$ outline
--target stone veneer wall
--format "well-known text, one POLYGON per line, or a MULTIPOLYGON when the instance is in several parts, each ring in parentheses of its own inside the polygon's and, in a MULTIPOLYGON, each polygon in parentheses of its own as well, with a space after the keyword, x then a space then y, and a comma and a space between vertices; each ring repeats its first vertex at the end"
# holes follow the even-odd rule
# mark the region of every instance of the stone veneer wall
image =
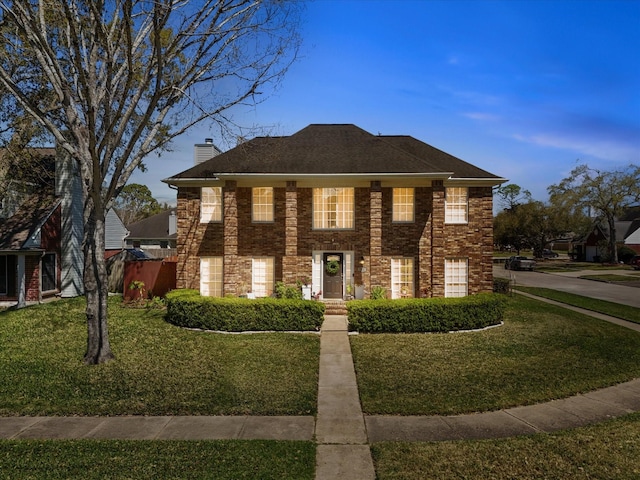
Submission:
POLYGON ((415 223, 392 223, 392 190, 372 181, 372 188, 355 188, 355 228, 346 231, 312 230, 312 188, 298 188, 294 182, 288 182, 286 187, 274 188, 274 222, 253 223, 251 219, 251 188, 229 184, 224 189, 225 216, 223 222, 200 224, 199 201, 200 189, 180 187, 178 191, 178 259, 177 288, 199 288, 199 256, 225 256, 224 292, 236 294, 239 283, 251 285, 251 258, 265 256, 275 258, 275 280, 290 284, 311 276, 312 251, 353 251, 355 260, 355 284, 365 284, 367 291, 377 284, 390 291, 390 264, 393 257, 414 257, 416 285, 415 296, 444 296, 444 258, 464 257, 469 259, 469 294, 492 290, 492 187, 469 187, 469 224, 450 225, 444 224, 444 186, 436 181, 432 187, 415 188, 415 223), (364 258, 364 269, 359 268, 359 258, 364 258))

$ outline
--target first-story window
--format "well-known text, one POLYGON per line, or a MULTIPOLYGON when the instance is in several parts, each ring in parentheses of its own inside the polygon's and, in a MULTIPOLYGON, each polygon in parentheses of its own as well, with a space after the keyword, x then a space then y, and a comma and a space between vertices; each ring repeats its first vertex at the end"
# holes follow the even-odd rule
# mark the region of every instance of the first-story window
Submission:
POLYGON ((203 296, 222 297, 223 289, 223 257, 200 257, 200 294, 203 296))
POLYGON ((445 260, 445 297, 462 297, 468 295, 468 262, 467 258, 450 258, 445 260))
POLYGON ((268 297, 273 293, 274 285, 274 259, 271 257, 258 257, 252 259, 252 293, 257 297, 268 297))
POLYGON ((256 187, 252 189, 252 222, 274 222, 273 187, 256 187))
POLYGON ((414 263, 413 258, 393 258, 391 261, 392 298, 401 298, 414 297, 414 263))
POLYGON ((56 279, 57 275, 56 264, 56 253, 45 253, 41 260, 41 291, 44 292, 52 291, 56 289, 56 279))
POLYGON ((6 295, 8 293, 9 273, 9 267, 8 256, 0 255, 0 294, 6 295))
POLYGON ((202 187, 201 190, 200 213, 200 222, 202 223, 217 222, 222 221, 222 187, 202 187))

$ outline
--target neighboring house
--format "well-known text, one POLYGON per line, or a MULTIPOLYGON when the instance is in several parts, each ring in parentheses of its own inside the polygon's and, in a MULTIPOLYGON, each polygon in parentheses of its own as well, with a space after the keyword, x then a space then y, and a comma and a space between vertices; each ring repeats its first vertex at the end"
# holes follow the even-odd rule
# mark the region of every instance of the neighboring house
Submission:
MULTIPOLYGON (((84 294, 82 241, 84 225, 82 212, 83 206, 80 178, 70 158, 52 148, 30 149, 26 154, 33 156, 38 151, 47 164, 51 164, 50 175, 23 181, 11 181, 11 191, 3 191, 3 199, 11 199, 3 204, 5 217, 0 222, 0 302, 16 302, 20 308, 30 302, 37 302, 51 296, 72 297, 84 294)), ((122 250, 127 232, 114 210, 107 213, 105 229, 107 256, 109 250, 122 250)))
POLYGON ((636 252, 636 253, 640 254, 640 218, 632 221, 625 235, 624 241, 624 245, 630 248, 636 252))
POLYGON ((126 239, 126 248, 140 248, 153 255, 152 250, 165 249, 176 249, 177 229, 175 209, 164 211, 160 213, 128 225, 129 234, 126 239))
POLYGON ((505 180, 409 136, 375 136, 353 125, 311 125, 288 137, 258 137, 163 181, 177 187, 177 288, 194 288, 209 296, 239 295, 251 291, 253 297, 269 296, 279 280, 289 285, 307 283, 317 298, 343 298, 355 291, 357 298, 380 286, 392 297, 451 297, 492 291, 492 263, 493 241, 492 188, 505 180))
POLYGON ((61 292, 61 200, 53 195, 42 194, 32 196, 22 203, 13 215, 0 224, 0 302, 15 302, 22 307, 28 302, 37 302, 61 292))
POLYGON ((125 247, 125 240, 129 233, 128 229, 125 226, 114 209, 110 209, 106 214, 105 223, 105 258, 109 258, 114 255, 122 251, 125 247))

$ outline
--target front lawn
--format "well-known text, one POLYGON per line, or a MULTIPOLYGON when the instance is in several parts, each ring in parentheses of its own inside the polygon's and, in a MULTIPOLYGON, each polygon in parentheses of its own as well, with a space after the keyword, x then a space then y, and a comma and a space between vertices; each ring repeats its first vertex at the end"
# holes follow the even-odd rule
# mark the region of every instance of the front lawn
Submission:
POLYGON ((442 442, 436 443, 381 443, 371 446, 378 480, 400 479, 413 480, 432 479, 436 480, 463 479, 521 480, 550 479, 640 479, 640 414, 634 414, 618 419, 587 427, 547 434, 540 434, 496 440, 442 442))
POLYGON ((446 415, 491 410, 536 403, 569 396, 622 382, 640 376, 640 334, 618 326, 531 299, 516 296, 509 299, 504 326, 480 332, 445 334, 375 334, 352 336, 351 343, 363 411, 368 414, 429 415, 441 414, 446 415))
POLYGON ((0 441, 0 470, 3 480, 78 479, 86 480, 119 479, 199 479, 234 480, 238 479, 309 480, 314 479, 315 463, 315 445, 311 442, 235 441, 131 441, 59 440, 55 441, 0 441))
POLYGON ((278 333, 247 335, 226 335, 185 330, 165 323, 162 311, 124 308, 118 299, 111 299, 109 307, 110 341, 117 360, 104 365, 86 367, 82 362, 86 342, 85 305, 83 297, 0 313, 0 415, 246 415, 311 415, 316 413, 319 348, 319 335, 278 333))

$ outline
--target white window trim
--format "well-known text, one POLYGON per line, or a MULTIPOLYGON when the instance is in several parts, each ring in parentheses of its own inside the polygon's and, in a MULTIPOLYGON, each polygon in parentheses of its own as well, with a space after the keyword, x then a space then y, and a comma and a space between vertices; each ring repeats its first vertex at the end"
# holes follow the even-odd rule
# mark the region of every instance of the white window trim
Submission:
POLYGON ((392 223, 415 223, 415 189, 411 187, 404 187, 400 188, 392 188, 392 223), (410 212, 407 209, 400 210, 399 206, 410 206, 410 212), (395 218, 398 217, 403 216, 409 212, 408 218, 395 218))
POLYGON ((220 187, 201 187, 200 202, 200 223, 208 223, 221 222, 222 220, 223 205, 222 188, 220 187))
POLYGON ((391 259, 391 293, 392 299, 404 298, 408 297, 413 299, 415 296, 415 262, 413 257, 398 257, 391 259), (410 278, 407 282, 402 282, 402 268, 404 262, 408 262, 411 267, 410 278), (406 293, 403 293, 403 287, 406 287, 406 293))
POLYGON ((445 224, 467 224, 469 217, 469 207, 468 202, 469 200, 468 187, 445 187, 445 224), (457 198, 463 196, 457 193, 458 190, 464 190, 464 201, 458 201, 457 198), (457 199, 454 201, 448 199, 453 196, 455 190, 457 199), (461 217, 460 212, 464 212, 464 217, 462 220, 461 217))
POLYGON ((219 256, 213 256, 209 257, 200 257, 200 292, 201 296, 219 297, 223 297, 223 257, 219 256), (212 280, 212 262, 213 264, 213 273, 219 277, 219 280, 214 276, 212 280), (215 287, 213 293, 211 286, 215 287))
POLYGON ((353 230, 355 227, 355 189, 352 187, 340 187, 332 188, 313 188, 313 201, 312 224, 314 230, 353 230), (335 210, 325 209, 328 197, 330 196, 329 190, 333 190, 337 198, 335 210), (335 214, 335 226, 329 226, 328 214, 335 214), (349 201, 342 202, 341 203, 340 199, 349 201))
POLYGON ((464 257, 457 257, 453 258, 445 258, 445 298, 463 297, 468 295, 469 281, 469 271, 468 258, 464 257), (464 264, 464 282, 459 281, 460 272, 459 268, 464 264), (456 274, 457 278, 453 279, 451 277, 452 273, 456 274), (457 271, 453 272, 450 270, 454 268, 458 269, 457 271), (459 288, 463 285, 463 289, 459 288))
MULTIPOLYGON (((274 194, 273 187, 252 187, 252 223, 274 223, 274 194), (266 190, 270 191, 270 200, 268 204, 267 202, 258 204, 261 206, 263 205, 267 207, 264 212, 259 213, 266 213, 266 218, 262 219, 257 219, 256 216, 257 212, 255 206, 256 208, 256 195, 259 190, 266 190)), ((265 196, 259 196, 259 199, 262 200, 265 196)))
POLYGON ((256 298, 269 296, 273 293, 275 284, 275 277, 274 273, 275 265, 275 261, 274 257, 254 257, 252 260, 252 293, 256 298), (263 270, 265 274, 265 279, 259 278, 259 275, 263 270), (264 266, 259 264, 264 263, 264 266))

